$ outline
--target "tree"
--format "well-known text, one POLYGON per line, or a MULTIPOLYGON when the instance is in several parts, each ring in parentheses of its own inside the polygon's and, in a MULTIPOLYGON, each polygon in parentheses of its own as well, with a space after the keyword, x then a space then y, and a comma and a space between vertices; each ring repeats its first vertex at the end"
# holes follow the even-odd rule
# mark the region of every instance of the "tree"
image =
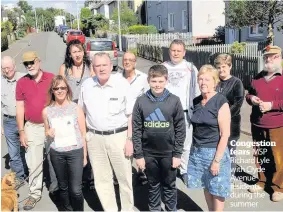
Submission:
MULTIPOLYGON (((127 27, 134 25, 138 23, 138 19, 135 15, 134 11, 129 8, 126 2, 121 2, 120 19, 122 28, 127 27)), ((113 12, 112 19, 114 20, 115 24, 118 24, 118 10, 116 7, 113 12)))
POLYGON ((105 30, 108 29, 109 25, 109 21, 105 18, 106 17, 100 14, 96 14, 98 15, 91 15, 90 17, 82 19, 82 23, 85 27, 86 34, 92 34, 92 31, 95 31, 99 29, 105 30))
POLYGON ((214 30, 216 30, 215 34, 213 36, 216 40, 216 41, 224 44, 225 42, 225 27, 223 26, 219 26, 214 30))
POLYGON ((13 11, 9 11, 7 15, 8 15, 8 19, 10 23, 11 22, 13 26, 13 31, 17 29, 18 23, 17 14, 13 11))
POLYGON ((239 29, 243 27, 255 25, 264 26, 268 28, 268 34, 267 39, 269 44, 273 44, 274 38, 274 28, 275 24, 280 23, 280 24, 277 30, 282 30, 283 20, 283 1, 270 0, 266 1, 254 1, 234 0, 230 1, 225 10, 225 14, 228 21, 226 26, 239 29))
POLYGON ((18 3, 18 5, 21 9, 22 11, 23 9, 24 13, 26 13, 32 10, 32 6, 28 4, 28 2, 24 0, 20 0, 18 3))

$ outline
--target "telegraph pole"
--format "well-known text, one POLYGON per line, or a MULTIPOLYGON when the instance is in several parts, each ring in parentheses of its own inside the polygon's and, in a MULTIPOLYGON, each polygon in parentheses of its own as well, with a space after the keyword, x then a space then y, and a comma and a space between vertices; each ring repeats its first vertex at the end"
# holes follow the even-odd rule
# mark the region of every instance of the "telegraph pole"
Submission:
POLYGON ((36 8, 35 9, 35 21, 36 33, 38 33, 37 21, 36 8))
POLYGON ((122 43, 121 34, 121 30, 120 15, 120 0, 116 1, 118 2, 118 22, 119 36, 119 50, 122 51, 122 43))
POLYGON ((80 25, 79 27, 80 23, 79 18, 78 5, 78 0, 76 0, 76 4, 77 14, 77 22, 78 30, 80 29, 80 25))

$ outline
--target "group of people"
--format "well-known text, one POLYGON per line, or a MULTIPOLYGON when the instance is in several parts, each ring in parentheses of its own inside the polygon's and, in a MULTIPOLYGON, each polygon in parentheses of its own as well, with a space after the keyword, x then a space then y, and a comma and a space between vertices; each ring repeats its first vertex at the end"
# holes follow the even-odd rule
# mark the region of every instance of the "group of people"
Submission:
MULTIPOLYGON (((245 91, 241 80, 231 75, 232 57, 227 54, 220 54, 215 60, 215 66, 205 65, 198 70, 192 63, 185 60, 185 44, 180 40, 174 40, 169 47, 170 61, 150 67, 147 75, 135 69, 137 58, 132 52, 125 52, 122 60, 124 70, 112 74, 113 67, 109 54, 102 52, 95 54, 92 58, 88 58, 83 46, 77 39, 68 43, 64 60, 57 76, 40 69, 40 58, 36 52, 24 52, 22 60, 28 74, 16 72, 15 61, 10 57, 3 57, 1 63, 2 75, 2 97, 1 102, 3 118, 3 131, 7 142, 11 168, 17 175, 17 188, 22 185, 27 174, 24 170, 28 166, 29 176, 29 196, 23 205, 25 210, 33 209, 42 196, 42 162, 44 158, 44 150, 48 160, 51 183, 49 189, 50 194, 58 194, 63 210, 84 211, 84 199, 82 191, 83 172, 88 169, 88 175, 93 175, 94 184, 103 209, 107 211, 118 211, 113 180, 119 184, 121 210, 132 211, 134 206, 132 182, 132 157, 135 158, 137 169, 148 182, 148 206, 151 211, 161 211, 161 193, 166 210, 177 211, 177 197, 176 178, 178 174, 188 188, 202 188, 210 211, 223 211, 225 200, 231 194, 231 169, 237 164, 231 163, 231 158, 236 156, 229 151, 236 148, 231 142, 239 140, 241 119, 240 112, 245 96, 245 91), (21 151, 20 144, 25 151, 21 151), (25 160, 21 156, 25 153, 25 160)), ((253 141, 272 140, 277 146, 270 147, 266 155, 255 155, 255 157, 268 157, 274 161, 269 164, 256 164, 264 166, 267 172, 259 174, 259 182, 249 192, 257 192, 268 186, 273 187, 272 201, 283 201, 283 167, 282 163, 283 111, 283 82, 281 62, 281 48, 274 46, 267 46, 264 51, 265 69, 251 83, 251 88, 246 96, 248 102, 253 108, 251 117, 253 141)), ((268 148, 263 145, 256 148, 268 148)))

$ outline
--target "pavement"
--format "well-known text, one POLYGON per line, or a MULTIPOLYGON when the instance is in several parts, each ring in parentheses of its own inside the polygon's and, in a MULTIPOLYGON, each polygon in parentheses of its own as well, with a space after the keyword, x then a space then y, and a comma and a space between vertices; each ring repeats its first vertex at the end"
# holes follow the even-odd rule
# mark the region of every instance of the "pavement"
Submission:
MULTIPOLYGON (((250 122, 251 106, 246 103, 245 99, 241 109, 241 119, 242 117, 241 126, 241 132, 244 134, 251 136, 251 126, 250 122)), ((148 73, 149 68, 154 65, 158 64, 158 63, 139 57, 137 57, 137 62, 136 69, 137 69, 145 73, 148 73)), ((122 60, 123 59, 119 58, 118 65, 119 69, 123 69, 122 66, 122 60)), ((246 93, 248 92, 246 91, 245 91, 246 93)))
MULTIPOLYGON (((252 158, 252 147, 245 145, 252 141, 250 137, 242 133, 240 139, 243 146, 239 147, 237 159, 242 160, 237 163, 242 168, 236 172, 239 179, 235 181, 237 186, 233 191, 230 198, 225 202, 225 211, 283 211, 283 202, 277 203, 270 201, 270 195, 266 192, 262 192, 254 194, 247 193, 247 189, 251 181, 246 179, 255 177, 256 173, 256 169, 253 162, 249 162, 252 158)), ((37 51, 42 61, 42 69, 56 74, 64 60, 64 55, 66 47, 61 38, 54 32, 41 32, 43 33, 29 35, 23 39, 12 44, 10 48, 1 54, 15 57, 17 69, 22 72, 26 72, 22 64, 21 66, 21 57, 23 52, 29 50, 33 50, 37 51)), ((177 181, 178 203, 177 207, 178 211, 206 211, 208 210, 202 189, 187 189, 179 178, 177 181)), ((137 180, 135 167, 133 164, 133 187, 135 211, 148 211, 147 202, 147 186, 142 186, 137 180)), ((85 188, 83 192, 85 200, 85 211, 98 211, 102 210, 99 200, 95 191, 85 188)), ((44 183, 42 198, 37 204, 33 211, 56 211, 57 207, 49 196, 49 193, 44 183)), ((9 161, 5 139, 2 135, 1 140, 1 177, 10 170, 9 161)), ((27 184, 18 190, 20 210, 22 205, 28 194, 28 186, 27 184)), ((137 63, 137 69, 147 71, 152 63, 139 57, 137 63)), ((118 188, 116 186, 117 196, 119 196, 118 188)), ((117 201, 119 204, 119 197, 117 201)))

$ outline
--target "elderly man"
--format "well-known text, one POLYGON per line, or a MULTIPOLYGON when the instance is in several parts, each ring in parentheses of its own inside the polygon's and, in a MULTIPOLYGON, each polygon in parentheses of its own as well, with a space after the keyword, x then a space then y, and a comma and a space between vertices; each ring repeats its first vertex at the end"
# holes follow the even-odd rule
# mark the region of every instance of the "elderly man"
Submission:
POLYGON ((42 172, 43 166, 42 167, 44 145, 45 141, 45 131, 42 116, 42 111, 46 103, 47 92, 54 75, 43 71, 40 67, 40 59, 35 52, 30 51, 23 54, 22 61, 28 72, 28 74, 19 80, 16 87, 16 116, 21 145, 26 149, 26 159, 30 175, 29 180, 29 196, 24 204, 24 210, 30 210, 34 208, 37 202, 41 199, 42 191, 42 186, 43 176, 42 172))
POLYGON ((201 94, 200 93, 199 87, 197 84, 197 77, 198 71, 196 67, 191 63, 185 60, 184 57, 186 53, 185 45, 183 41, 177 39, 172 41, 170 45, 169 51, 170 61, 168 61, 163 64, 168 70, 168 84, 167 89, 172 93, 176 95, 180 98, 185 115, 186 121, 186 136, 183 153, 181 158, 181 162, 180 173, 183 181, 185 185, 187 185, 188 177, 187 173, 187 169, 189 158, 190 151, 192 143, 192 134, 193 128, 190 123, 190 119, 192 115, 193 99, 201 94))
POLYGON ((257 192, 262 190, 266 187, 272 187, 274 192, 271 197, 272 201, 278 202, 283 200, 283 141, 283 87, 282 64, 282 56, 281 49, 277 46, 268 46, 264 49, 264 53, 263 55, 265 64, 264 66, 264 70, 261 72, 252 80, 250 89, 246 97, 247 102, 252 106, 252 112, 250 118, 252 126, 252 133, 255 149, 256 165, 259 169, 258 178, 259 178, 257 184, 248 190, 251 192, 257 192))
POLYGON ((16 67, 15 62, 13 58, 9 56, 4 56, 1 61, 1 68, 2 72, 1 87, 2 88, 1 95, 1 106, 3 118, 2 117, 3 123, 3 129, 7 144, 9 156, 10 156, 10 166, 12 171, 16 173, 16 187, 17 189, 24 184, 25 171, 24 167, 25 163, 24 155, 24 151, 21 151, 20 144, 19 134, 16 119, 16 97, 15 99, 16 84, 19 79, 25 75, 25 73, 21 73, 16 71, 16 67))
POLYGON ((93 170, 95 187, 103 208, 106 211, 118 211, 116 202, 115 193, 113 185, 112 172, 112 167, 118 180, 119 186, 122 211, 133 210, 132 168, 131 165, 131 157, 133 153, 132 134, 132 119, 131 117, 134 101, 130 86, 127 80, 116 74, 111 74, 113 66, 110 58, 107 53, 102 52, 94 55, 92 60, 93 66, 96 76, 88 79, 82 84, 79 102, 86 114, 87 127, 89 131, 87 135, 87 147, 90 160, 93 170))
MULTIPOLYGON (((121 73, 124 78, 130 83, 131 90, 135 99, 135 100, 144 93, 149 90, 149 87, 146 74, 136 69, 136 58, 135 54, 129 51, 123 55, 122 64, 123 62, 123 68, 124 68, 121 73)), ((139 174, 139 179, 140 181, 143 185, 147 183, 147 179, 145 173, 140 170, 139 169, 138 176, 139 174)))

